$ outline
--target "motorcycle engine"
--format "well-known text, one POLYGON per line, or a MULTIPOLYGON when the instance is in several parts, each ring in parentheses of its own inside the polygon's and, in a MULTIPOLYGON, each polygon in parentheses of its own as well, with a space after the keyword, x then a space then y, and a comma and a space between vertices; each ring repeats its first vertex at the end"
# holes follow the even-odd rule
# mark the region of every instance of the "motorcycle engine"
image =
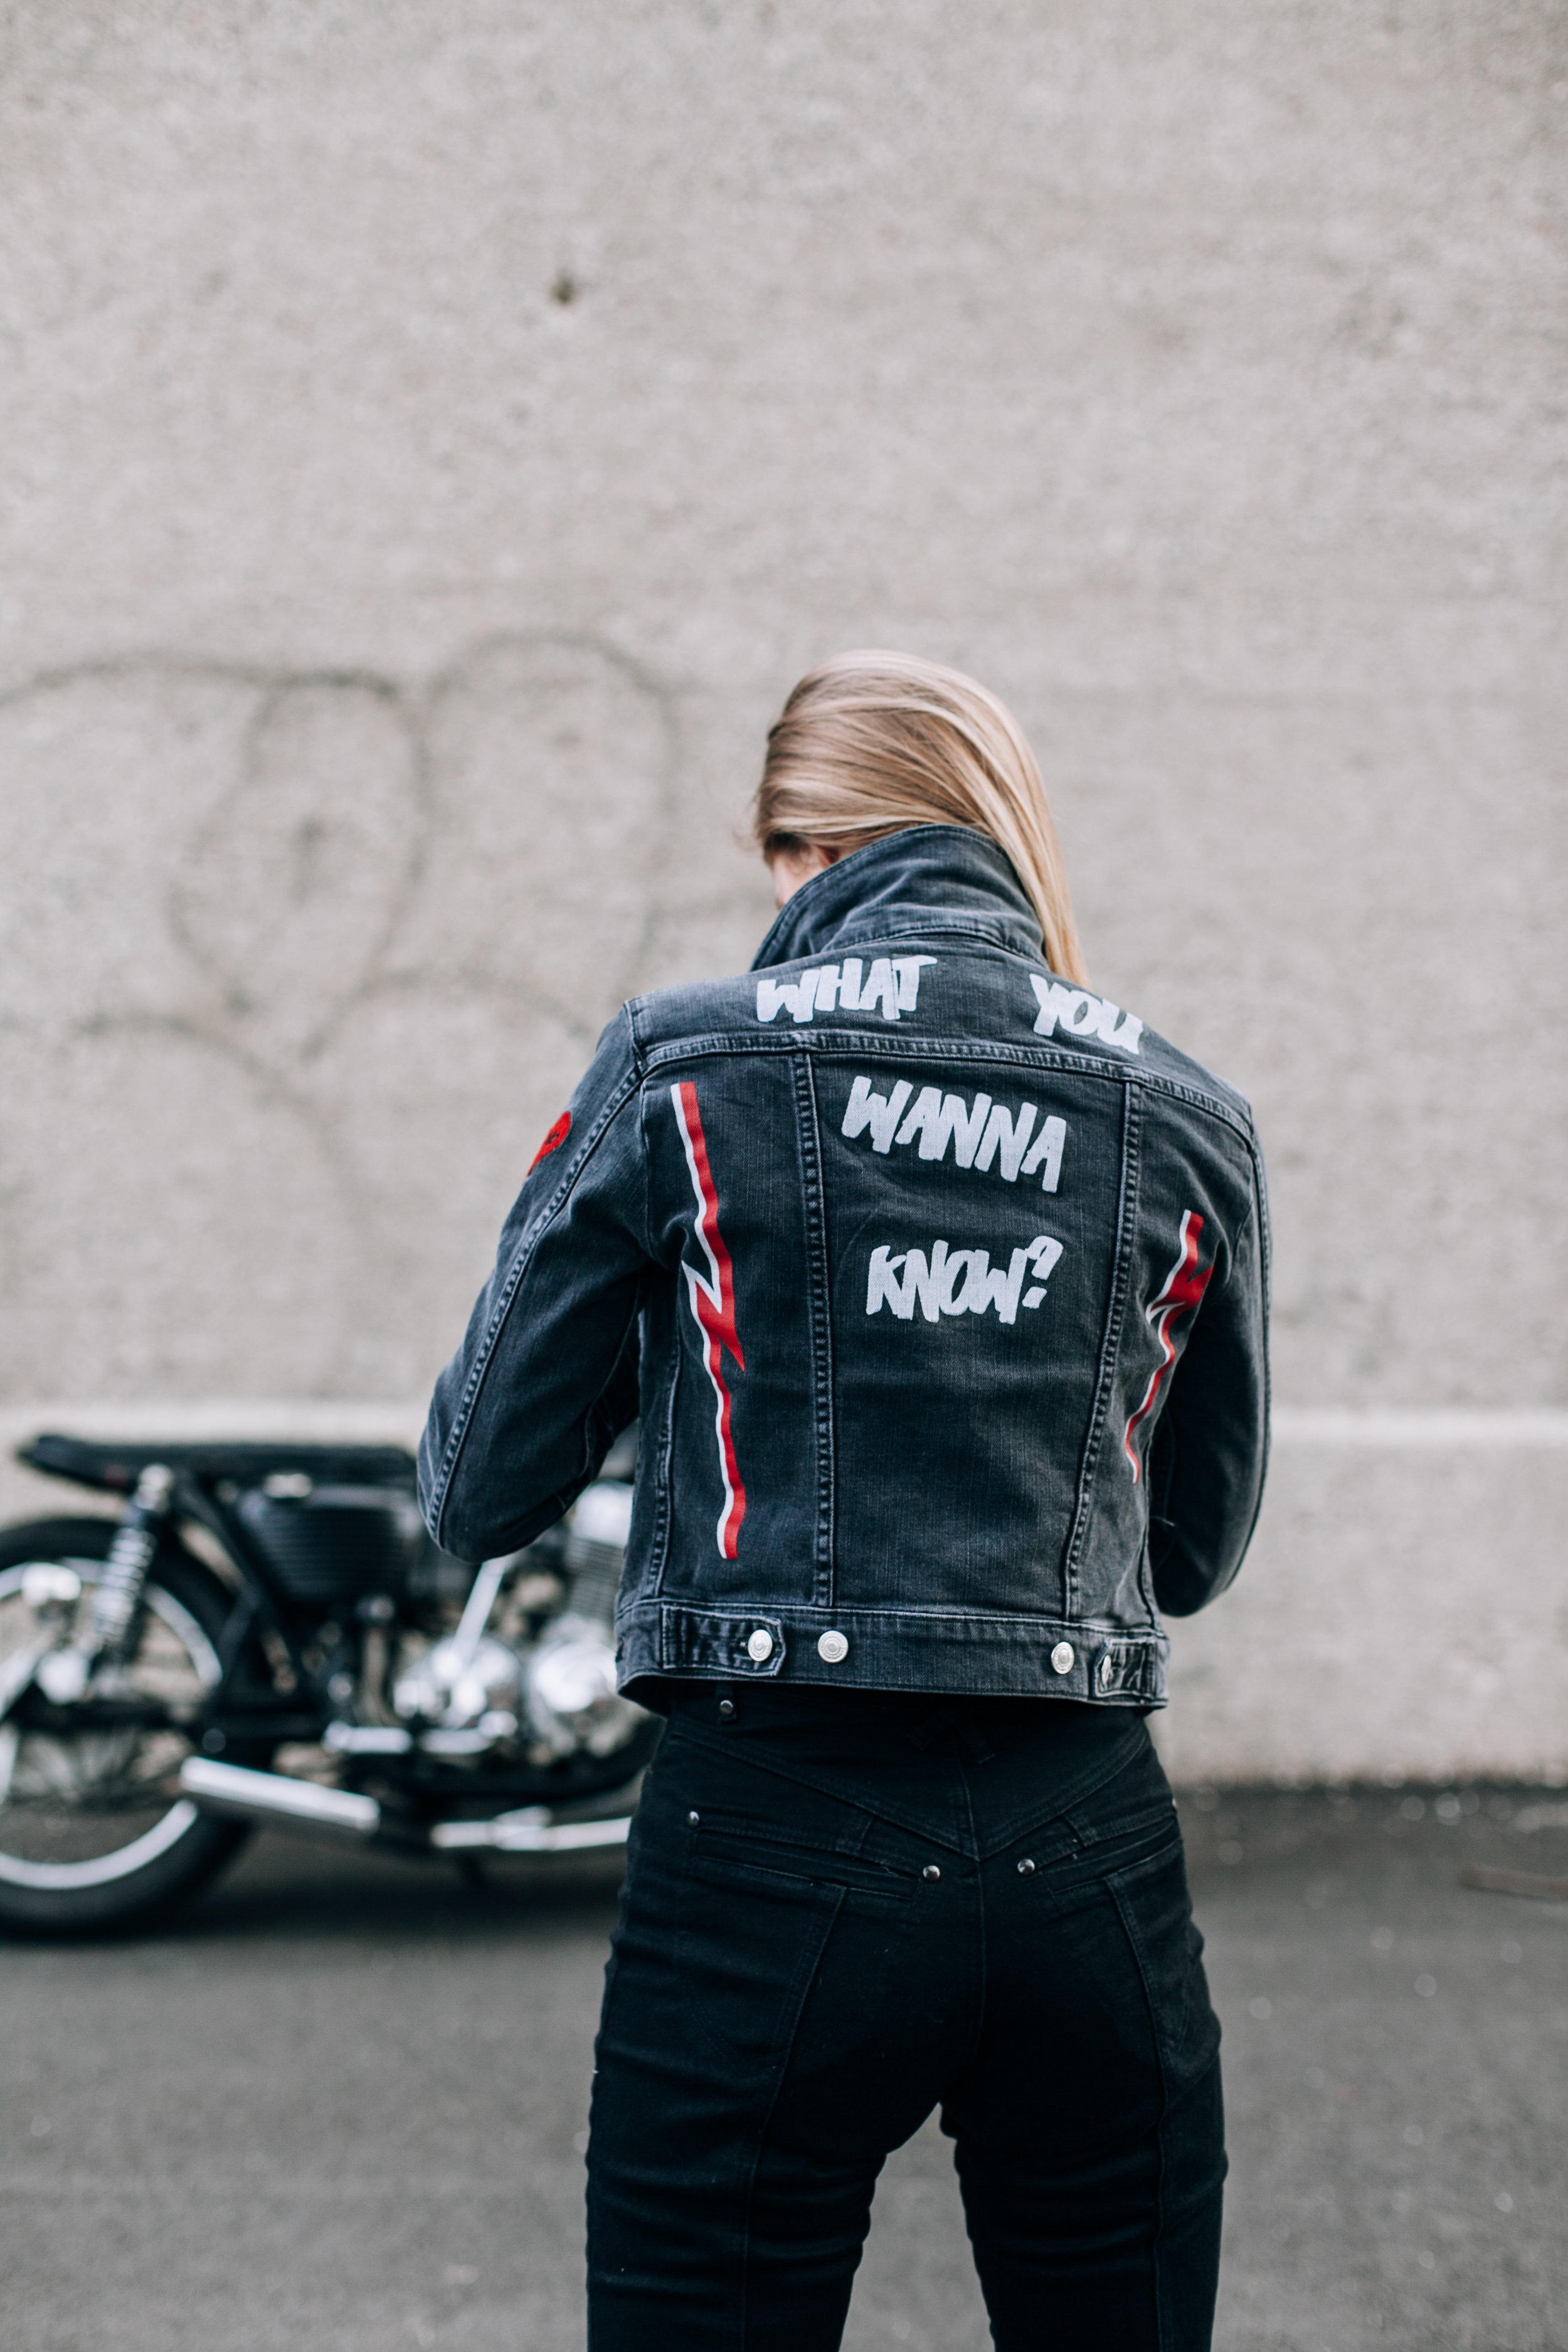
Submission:
POLYGON ((506 1731, 515 1731, 521 1710, 522 1661, 518 1652, 503 1642, 486 1635, 470 1649, 454 1637, 436 1643, 397 1679, 392 1696, 396 1716, 432 1723, 449 1730, 478 1729, 488 1717, 506 1716, 506 1731))
MULTIPOLYGON (((616 1686, 613 1615, 632 1510, 632 1487, 617 1480, 601 1480, 584 1490, 568 1517, 559 1563, 565 1572, 564 1603, 531 1639, 520 1642, 462 1628, 414 1659, 395 1681, 392 1696, 395 1716, 452 1732, 471 1732, 496 1741, 520 1738, 540 1763, 584 1752, 603 1758, 627 1742, 646 1718, 645 1711, 619 1695, 616 1686)), ((529 1570, 531 1556, 526 1552, 480 1570, 492 1575, 498 1590, 529 1570)))

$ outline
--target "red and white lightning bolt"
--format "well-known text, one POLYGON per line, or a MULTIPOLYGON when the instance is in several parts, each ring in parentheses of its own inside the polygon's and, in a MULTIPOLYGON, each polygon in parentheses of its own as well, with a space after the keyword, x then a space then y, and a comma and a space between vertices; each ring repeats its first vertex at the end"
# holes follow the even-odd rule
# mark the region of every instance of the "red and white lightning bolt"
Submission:
POLYGON ((1135 1483, 1141 1478, 1142 1465, 1132 1442, 1137 1429, 1152 1413, 1162 1388, 1176 1358, 1170 1327, 1182 1315, 1192 1312, 1200 1305, 1214 1270, 1213 1264, 1200 1269, 1197 1248, 1205 1220, 1189 1209, 1182 1217, 1178 1255, 1159 1294, 1144 1311, 1163 1353, 1141 1402, 1126 1424, 1123 1442, 1135 1483))
POLYGON ((733 1446, 731 1395, 725 1378, 721 1355, 727 1351, 741 1370, 746 1368, 736 1328, 732 1262, 720 1229, 718 1201, 694 1083, 679 1082, 670 1088, 697 1205, 696 1237, 707 1262, 708 1273, 683 1263, 692 1310, 701 1337, 704 1364, 716 1398, 716 1429, 724 1499, 716 1531, 721 1556, 736 1559, 747 1500, 733 1446))

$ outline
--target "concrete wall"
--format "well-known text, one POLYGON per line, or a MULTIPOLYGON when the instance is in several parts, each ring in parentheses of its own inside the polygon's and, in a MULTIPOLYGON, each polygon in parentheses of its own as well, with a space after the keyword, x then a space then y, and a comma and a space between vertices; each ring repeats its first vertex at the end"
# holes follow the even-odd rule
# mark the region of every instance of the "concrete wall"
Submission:
POLYGON ((1560 996, 1568 14, 1553 0, 1395 8, 1163 0, 262 0, 244 10, 44 0, 0 12, 0 165, 5 183, 0 751, 8 844, 0 872, 0 1391, 7 1418, 210 1412, 258 1398, 299 1419, 405 1418, 455 1339, 521 1171, 612 1008, 628 990, 750 960, 769 893, 733 842, 766 723, 801 667, 847 643, 902 644, 972 668, 1008 697, 1034 737, 1058 806, 1094 981, 1249 1091, 1270 1150, 1278 1239, 1277 1382, 1287 1430, 1259 1544, 1234 1596, 1178 1634, 1168 1749, 1184 1772, 1544 1770, 1568 1760, 1560 996))

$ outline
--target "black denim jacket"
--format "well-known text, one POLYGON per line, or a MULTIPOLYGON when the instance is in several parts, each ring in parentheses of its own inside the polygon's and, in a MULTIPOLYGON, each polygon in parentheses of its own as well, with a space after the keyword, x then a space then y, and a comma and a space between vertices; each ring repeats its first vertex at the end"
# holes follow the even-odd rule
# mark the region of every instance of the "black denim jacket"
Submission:
POLYGON ((1263 1170, 1247 1104, 1121 1009, 1050 974, 1027 901, 1005 855, 976 833, 947 826, 907 830, 853 853, 805 885, 772 925, 751 976, 658 991, 626 1004, 527 1178, 461 1348, 438 1381, 420 1455, 420 1493, 433 1535, 469 1559, 515 1548, 556 1520, 594 1474, 615 1433, 640 1411, 643 1445, 618 1618, 622 1685, 704 1676, 1161 1704, 1167 1647, 1158 1613, 1195 1611, 1235 1577, 1257 1517, 1266 1465, 1268 1230, 1263 1170))

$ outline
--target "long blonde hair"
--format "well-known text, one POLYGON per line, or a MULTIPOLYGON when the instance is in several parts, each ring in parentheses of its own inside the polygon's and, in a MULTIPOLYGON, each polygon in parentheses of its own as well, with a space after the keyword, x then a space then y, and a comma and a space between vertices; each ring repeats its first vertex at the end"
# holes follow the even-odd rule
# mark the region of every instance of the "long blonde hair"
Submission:
POLYGON ((963 673, 912 656, 878 650, 844 653, 813 669, 795 687, 772 730, 753 811, 753 836, 765 859, 815 844, 854 848, 906 827, 942 824, 966 826, 990 838, 1006 854, 1041 924, 1047 960, 1055 971, 1080 985, 1086 978, 1062 856, 1042 777, 1022 730, 999 699, 963 673))

